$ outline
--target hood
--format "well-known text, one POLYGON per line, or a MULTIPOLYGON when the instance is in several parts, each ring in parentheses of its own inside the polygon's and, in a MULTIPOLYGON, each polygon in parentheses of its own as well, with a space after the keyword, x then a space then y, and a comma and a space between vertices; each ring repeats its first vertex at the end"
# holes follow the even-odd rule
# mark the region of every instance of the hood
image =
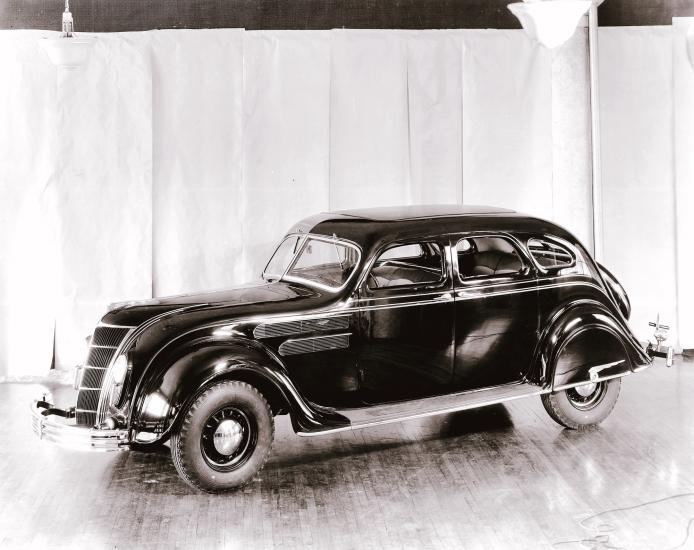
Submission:
POLYGON ((232 288, 200 293, 185 294, 139 301, 126 302, 113 304, 102 320, 103 323, 125 326, 137 326, 155 316, 176 310, 195 311, 211 310, 215 312, 214 317, 250 313, 278 313, 312 306, 311 302, 322 303, 322 295, 317 291, 303 286, 282 282, 269 282, 261 281, 232 288))

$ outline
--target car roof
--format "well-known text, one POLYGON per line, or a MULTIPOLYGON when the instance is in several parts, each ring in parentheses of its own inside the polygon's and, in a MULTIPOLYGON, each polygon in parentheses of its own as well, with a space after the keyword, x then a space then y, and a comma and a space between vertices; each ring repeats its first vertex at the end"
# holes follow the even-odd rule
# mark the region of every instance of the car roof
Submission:
POLYGON ((372 221, 386 221, 411 220, 425 218, 450 217, 476 215, 513 214, 514 210, 497 207, 478 205, 444 204, 440 205, 425 205, 378 207, 337 211, 333 213, 372 221))
POLYGON ((311 233, 348 239, 358 244, 367 252, 385 242, 430 236, 460 233, 472 231, 520 233, 540 235, 551 234, 575 243, 576 239, 564 229, 551 222, 509 209, 486 206, 452 204, 454 205, 434 205, 383 207, 326 212, 306 218, 293 226, 288 233, 311 233))

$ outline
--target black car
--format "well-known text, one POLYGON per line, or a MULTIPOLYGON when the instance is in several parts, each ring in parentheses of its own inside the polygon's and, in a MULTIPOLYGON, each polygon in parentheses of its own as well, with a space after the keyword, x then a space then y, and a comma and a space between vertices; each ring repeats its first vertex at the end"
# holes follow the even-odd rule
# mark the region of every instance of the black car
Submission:
POLYGON ((671 349, 661 344, 664 331, 659 327, 657 344, 643 349, 627 325, 631 304, 622 286, 571 234, 553 223, 501 208, 456 206, 380 208, 319 214, 299 222, 284 236, 257 283, 207 294, 179 296, 113 306, 95 329, 85 364, 77 369, 77 406, 66 410, 56 409, 46 397, 33 403, 33 428, 42 439, 73 447, 104 450, 156 447, 169 439, 174 464, 184 481, 206 491, 230 490, 248 482, 265 463, 274 438, 274 415, 289 414, 296 434, 313 436, 488 405, 537 394, 551 417, 566 428, 583 429, 604 421, 616 403, 621 377, 649 366, 654 355, 672 362, 671 349))

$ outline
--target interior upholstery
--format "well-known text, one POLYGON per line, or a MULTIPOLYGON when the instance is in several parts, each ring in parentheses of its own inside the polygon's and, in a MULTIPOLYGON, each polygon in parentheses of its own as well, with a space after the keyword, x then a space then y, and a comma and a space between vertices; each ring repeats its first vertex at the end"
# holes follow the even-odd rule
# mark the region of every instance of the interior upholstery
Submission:
POLYGON ((493 250, 482 252, 473 255, 474 264, 471 271, 471 276, 508 274, 514 273, 520 271, 522 265, 519 259, 515 254, 493 250))
POLYGON ((475 248, 458 254, 460 272, 462 276, 467 277, 499 275, 516 273, 522 269, 522 263, 512 245, 504 239, 495 237, 484 237, 474 239, 475 248))
POLYGON ((436 282, 439 278, 435 273, 419 268, 390 265, 376 266, 372 271, 372 279, 378 288, 424 283, 436 282))

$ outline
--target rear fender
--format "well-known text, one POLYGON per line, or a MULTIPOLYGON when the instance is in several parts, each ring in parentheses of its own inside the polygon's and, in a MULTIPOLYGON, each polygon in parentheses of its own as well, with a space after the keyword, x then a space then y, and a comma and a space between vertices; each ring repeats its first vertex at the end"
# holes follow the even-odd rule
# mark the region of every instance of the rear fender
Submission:
POLYGON ((584 300, 571 304, 555 313, 553 320, 543 335, 536 360, 538 383, 553 390, 557 390, 605 379, 626 375, 650 363, 648 358, 622 320, 600 302, 589 300, 584 300))

